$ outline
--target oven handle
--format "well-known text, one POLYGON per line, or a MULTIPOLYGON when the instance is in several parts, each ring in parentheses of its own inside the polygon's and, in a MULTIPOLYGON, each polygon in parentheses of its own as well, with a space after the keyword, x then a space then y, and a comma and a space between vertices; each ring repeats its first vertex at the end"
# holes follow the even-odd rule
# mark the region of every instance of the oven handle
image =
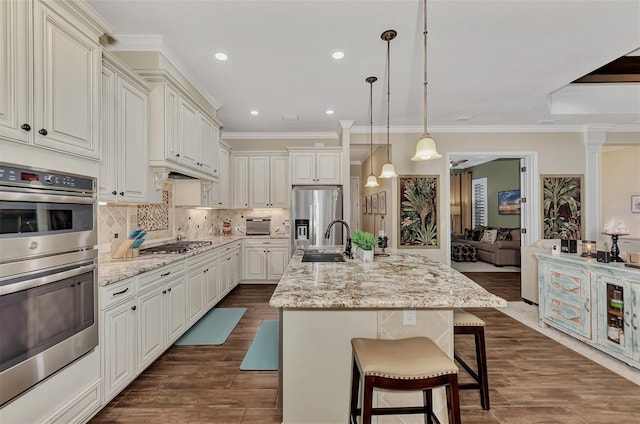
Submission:
POLYGON ((29 279, 5 286, 0 286, 0 295, 5 295, 24 290, 48 284, 68 278, 83 274, 94 270, 97 268, 95 264, 90 264, 92 265, 81 266, 77 268, 41 277, 37 278, 29 279))
POLYGON ((95 196, 80 196, 72 195, 71 193, 59 194, 31 193, 27 192, 0 191, 0 200, 5 201, 36 202, 59 203, 86 204, 95 204, 95 196))

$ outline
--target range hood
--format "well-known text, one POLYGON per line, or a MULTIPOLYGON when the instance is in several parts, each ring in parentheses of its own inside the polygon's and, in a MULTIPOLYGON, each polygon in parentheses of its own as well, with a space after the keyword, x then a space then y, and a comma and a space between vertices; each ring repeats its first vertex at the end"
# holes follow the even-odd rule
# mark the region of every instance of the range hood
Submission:
POLYGON ((169 175, 173 182, 173 189, 174 205, 177 207, 209 207, 208 202, 208 193, 211 186, 211 181, 204 181, 190 177, 182 177, 175 175, 169 175))

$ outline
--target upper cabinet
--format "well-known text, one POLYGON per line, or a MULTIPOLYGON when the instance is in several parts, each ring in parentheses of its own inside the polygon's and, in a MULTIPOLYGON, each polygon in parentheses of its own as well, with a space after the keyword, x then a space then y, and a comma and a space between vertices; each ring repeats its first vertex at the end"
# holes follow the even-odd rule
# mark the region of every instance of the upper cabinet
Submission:
POLYGON ((219 177, 219 132, 220 124, 174 79, 167 73, 146 74, 141 72, 153 88, 150 98, 150 163, 152 167, 164 168, 205 180, 215 179, 219 177))
POLYGON ((148 189, 148 166, 147 99, 150 91, 145 81, 138 77, 123 64, 106 52, 102 70, 102 159, 98 181, 99 198, 103 201, 136 202, 159 201, 162 193, 148 189))
POLYGON ((218 173, 219 177, 217 181, 212 182, 209 194, 209 206, 220 208, 227 208, 231 207, 230 200, 230 164, 230 148, 220 142, 219 149, 219 158, 218 162, 219 168, 218 173))
POLYGON ((296 185, 333 185, 342 184, 341 173, 341 151, 328 149, 326 150, 315 150, 293 151, 290 154, 291 168, 291 184, 296 185))
POLYGON ((266 155, 262 154, 251 154, 239 156, 234 156, 233 162, 234 168, 234 207, 239 208, 285 208, 289 207, 290 190, 289 159, 286 155, 266 155))
POLYGON ((83 2, 4 0, 0 3, 0 115, 0 135, 10 140, 33 145, 91 159, 100 159, 100 117, 101 49, 98 40, 103 33, 112 31, 107 23, 83 2))

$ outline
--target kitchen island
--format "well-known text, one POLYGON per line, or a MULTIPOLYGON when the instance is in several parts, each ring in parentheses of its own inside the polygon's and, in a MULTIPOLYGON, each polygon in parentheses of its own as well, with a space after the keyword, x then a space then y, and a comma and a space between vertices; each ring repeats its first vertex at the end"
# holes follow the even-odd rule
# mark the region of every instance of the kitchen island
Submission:
MULTIPOLYGON (((377 257, 372 263, 349 259, 340 263, 301 263, 303 251, 299 249, 292 258, 270 301, 270 306, 280 308, 281 344, 281 394, 283 405, 283 423, 348 423, 351 370, 351 337, 390 339, 419 336, 429 337, 453 359, 453 309, 469 307, 505 307, 507 301, 490 293, 460 273, 441 263, 420 255, 394 251, 387 257, 377 257), (415 324, 404 325, 404 310, 416 310, 415 324)), ((413 403, 420 404, 422 394, 379 392, 376 400, 379 406, 413 403)), ((435 410, 442 422, 446 422, 444 389, 434 393, 435 410)), ((408 417, 407 422, 423 422, 422 416, 408 417)), ((391 422, 395 417, 378 417, 378 422, 391 422)))

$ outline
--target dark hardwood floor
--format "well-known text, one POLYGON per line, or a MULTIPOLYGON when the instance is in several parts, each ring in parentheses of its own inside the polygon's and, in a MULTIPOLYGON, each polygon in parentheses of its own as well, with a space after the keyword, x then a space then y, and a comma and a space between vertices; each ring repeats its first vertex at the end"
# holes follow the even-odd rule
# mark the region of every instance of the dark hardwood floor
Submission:
MULTIPOLYGON (((461 391, 462 419, 464 424, 519 424, 550 423, 565 424, 625 424, 640 423, 640 387, 496 310, 492 309, 469 309, 485 320, 491 403, 491 411, 482 411, 477 391, 461 391)), ((281 423, 281 412, 277 407, 277 372, 240 372, 239 366, 262 319, 277 319, 277 311, 267 307, 274 286, 254 285, 240 285, 221 302, 220 307, 248 307, 247 312, 223 346, 173 346, 98 414, 91 422, 96 424, 111 423, 281 423)), ((467 273, 465 274, 488 290, 510 301, 520 300, 520 273, 467 273)), ((473 355, 472 337, 456 336, 456 348, 465 358, 473 355)), ((461 382, 469 379, 461 370, 461 382)))

